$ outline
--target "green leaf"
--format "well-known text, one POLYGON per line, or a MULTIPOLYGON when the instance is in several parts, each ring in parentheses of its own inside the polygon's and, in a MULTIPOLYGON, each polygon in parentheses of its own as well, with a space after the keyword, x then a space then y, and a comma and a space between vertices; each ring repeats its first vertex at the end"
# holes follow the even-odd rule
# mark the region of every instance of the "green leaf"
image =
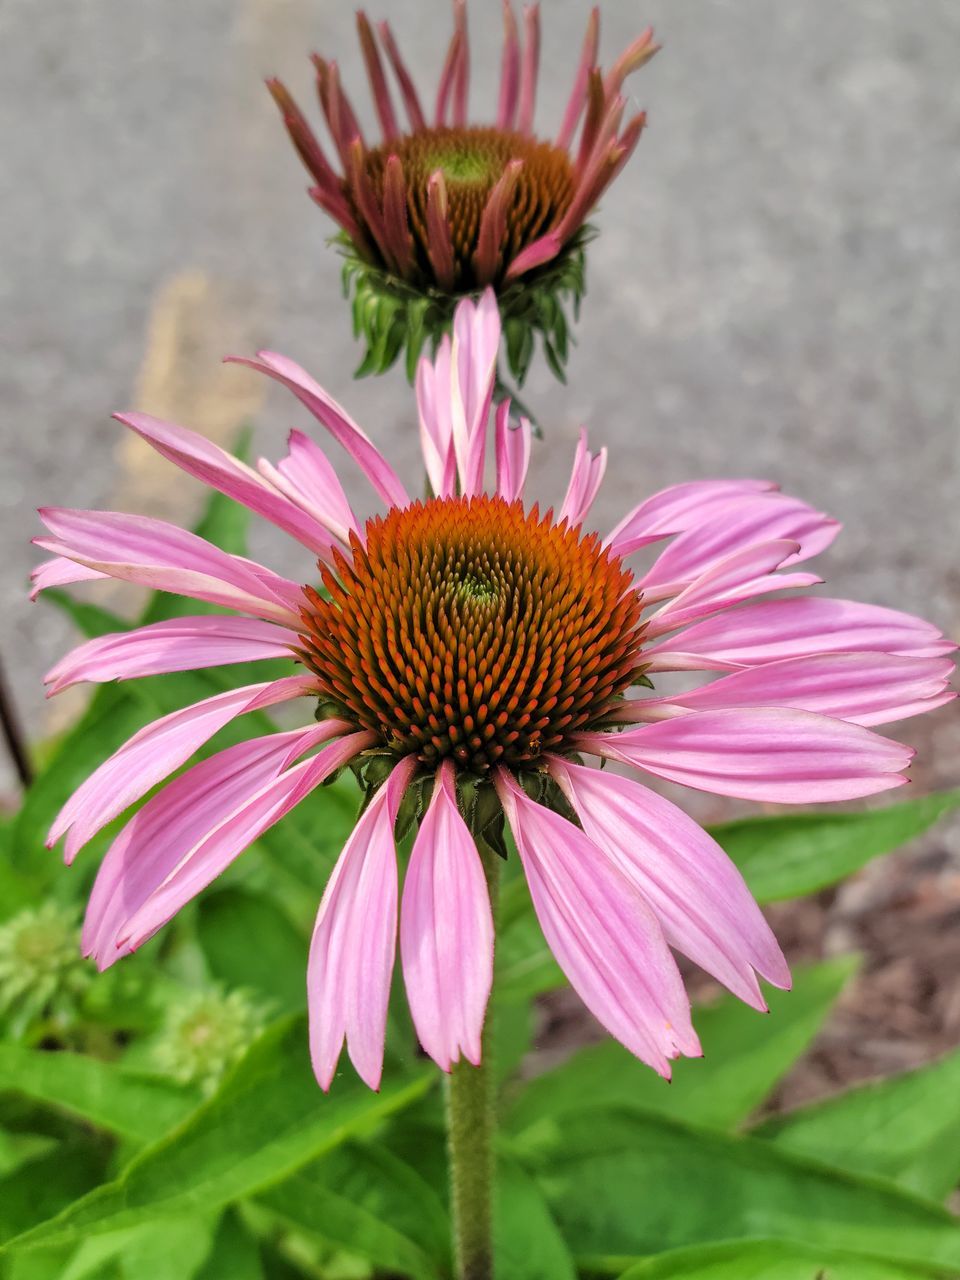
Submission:
POLYGON ((194 1280, 211 1250, 213 1231, 209 1221, 187 1217, 166 1217, 160 1221, 147 1223, 140 1226, 91 1238, 81 1245, 63 1274, 62 1280, 94 1280, 106 1274, 116 1274, 116 1270, 104 1271, 105 1264, 116 1263, 122 1280, 194 1280))
POLYGON ((0 1180, 0 1241, 6 1242, 62 1210, 102 1180, 107 1160, 107 1148, 104 1144, 81 1137, 60 1144, 52 1151, 19 1167, 15 1172, 0 1180))
POLYGON ((572 1257, 553 1219, 541 1193, 533 1179, 513 1162, 505 1159, 498 1164, 494 1229, 495 1254, 498 1274, 513 1280, 576 1280, 576 1271, 572 1257))
POLYGON ((753 1131, 757 1135, 775 1142, 778 1146, 854 1172, 884 1176, 909 1189, 940 1200, 947 1196, 960 1179, 960 1052, 956 1052, 929 1066, 850 1090, 835 1097, 768 1120, 753 1131))
POLYGON ((757 1107, 813 1039, 856 966, 855 958, 843 957, 797 971, 793 992, 769 992, 770 1014, 764 1017, 730 996, 695 1012, 695 1022, 705 1051, 703 1060, 679 1060, 674 1066, 674 1079, 669 1086, 625 1049, 610 1040, 580 1051, 564 1064, 528 1084, 506 1117, 506 1126, 517 1133, 555 1124, 556 1117, 581 1110, 587 1097, 593 1105, 625 1105, 719 1127, 737 1126, 757 1107))
POLYGON ((600 1256, 636 1257, 684 1245, 758 1236, 798 1240, 810 1245, 871 1253, 897 1261, 960 1268, 960 1223, 943 1209, 876 1180, 864 1180, 813 1163, 753 1137, 736 1137, 621 1108, 585 1108, 578 1113, 568 1113, 528 1156, 538 1166, 538 1179, 565 1239, 579 1260, 600 1256))
POLYGON ((139 1142, 153 1141, 181 1121, 198 1103, 200 1097, 192 1091, 160 1079, 135 1075, 116 1065, 74 1053, 35 1051, 4 1041, 0 1046, 0 1091, 12 1090, 34 1100, 56 1106, 81 1119, 117 1135, 139 1142))
POLYGON ((329 1185, 321 1165, 304 1168, 277 1187, 259 1197, 259 1201, 287 1222, 322 1239, 328 1244, 361 1256, 391 1273, 417 1280, 437 1280, 441 1273, 424 1252, 408 1237, 385 1220, 380 1213, 354 1198, 346 1188, 336 1189, 329 1185))
POLYGON ((423 1095, 435 1077, 430 1072, 396 1087, 390 1083, 377 1095, 351 1081, 340 1081, 331 1100, 319 1091, 310 1068, 304 1019, 283 1020, 265 1032, 226 1080, 219 1093, 193 1113, 180 1128, 136 1157, 117 1180, 80 1199, 62 1214, 14 1242, 21 1247, 67 1243, 87 1234, 138 1225, 159 1215, 211 1213, 236 1200, 264 1190, 352 1136, 367 1133, 389 1115, 423 1095))
POLYGON ((248 988, 270 997, 279 1012, 294 1012, 302 1009, 305 1002, 305 971, 308 943, 283 910, 270 900, 238 888, 228 888, 201 897, 198 903, 199 940, 213 977, 232 988, 248 988))
POLYGON ((746 819, 711 828, 711 832, 741 870, 755 898, 762 903, 809 894, 840 881, 876 857, 895 850, 931 827, 940 817, 960 806, 960 788, 858 813, 828 811, 746 819))
POLYGON ((258 1245, 233 1210, 228 1210, 222 1217, 218 1226, 209 1255, 197 1275, 197 1280, 263 1280, 263 1270, 261 1265, 258 1245))
POLYGON ((793 1242, 757 1240, 675 1250, 638 1263, 623 1273, 619 1280, 822 1280, 950 1280, 946 1271, 917 1268, 824 1247, 815 1247, 793 1242))

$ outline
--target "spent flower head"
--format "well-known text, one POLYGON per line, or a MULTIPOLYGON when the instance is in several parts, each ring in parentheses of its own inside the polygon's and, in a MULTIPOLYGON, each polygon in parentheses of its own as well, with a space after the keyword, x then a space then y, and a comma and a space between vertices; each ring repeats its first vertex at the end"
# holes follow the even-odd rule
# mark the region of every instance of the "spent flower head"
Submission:
POLYGON ((213 1093, 226 1071, 245 1053, 264 1025, 264 1010, 243 990, 224 991, 220 986, 207 990, 193 992, 169 1008, 166 1020, 154 1043, 152 1057, 157 1069, 182 1084, 195 1084, 208 1093, 213 1093))
POLYGON ((58 1033, 68 1030, 76 1021, 80 1004, 94 976, 91 967, 80 955, 80 931, 77 909, 49 901, 37 908, 26 908, 0 925, 0 1020, 14 1038, 22 1038, 39 1026, 58 1033))
POLYGON ((105 576, 140 582, 237 611, 178 618, 86 642, 48 673, 51 688, 289 655, 299 673, 218 694, 145 727, 90 776, 55 819, 49 842, 65 837, 68 862, 107 823, 166 780, 116 837, 98 872, 84 924, 83 947, 104 968, 140 945, 316 787, 349 764, 364 785, 367 801, 322 895, 307 966, 311 1046, 318 1081, 329 1088, 345 1040, 357 1072, 374 1088, 381 1078, 387 1008, 398 935, 409 1005, 422 1045, 444 1070, 462 1057, 477 1063, 493 965, 493 920, 482 862, 511 829, 544 935, 575 990, 612 1035, 665 1076, 673 1057, 700 1053, 672 946, 683 952, 754 1008, 765 1008, 757 976, 784 988, 790 977, 778 945, 734 864, 691 817, 635 778, 585 765, 586 756, 712 793, 791 805, 867 796, 902 784, 911 749, 871 729, 945 703, 953 646, 932 624, 891 609, 784 591, 820 582, 803 564, 833 542, 839 523, 763 480, 723 479, 680 483, 642 500, 605 536, 587 523, 607 464, 582 431, 563 501, 544 510, 525 498, 532 429, 502 401, 489 431, 501 327, 495 296, 462 302, 433 362, 421 361, 416 384, 423 456, 433 496, 416 501, 369 435, 296 363, 269 351, 244 362, 287 387, 364 471, 384 511, 358 519, 326 455, 310 436, 294 430, 286 458, 251 468, 191 431, 138 413, 120 419, 173 463, 289 532, 308 552, 299 583, 160 521, 117 513, 43 509, 48 561, 36 571, 36 588, 105 576), (244 713, 296 699, 304 706, 304 726, 231 745, 167 780, 222 727, 244 713), (416 830, 401 896, 395 842, 399 824, 416 830), (685 692, 655 690, 663 673, 688 673, 685 692))
POLYGON ((431 104, 419 93, 388 22, 372 25, 364 12, 357 13, 358 32, 382 136, 367 139, 345 91, 336 61, 314 54, 318 96, 333 147, 332 160, 283 83, 267 81, 294 144, 311 177, 310 196, 339 224, 345 257, 344 289, 354 293, 354 328, 367 344, 361 372, 384 371, 405 348, 411 380, 422 344, 448 330, 457 298, 493 286, 505 321, 506 355, 514 377, 523 382, 539 332, 549 364, 562 379, 569 341, 565 302, 577 309, 584 290, 584 247, 589 236, 586 219, 636 147, 646 119, 642 111, 625 121, 624 80, 657 51, 650 28, 642 32, 606 72, 598 64, 599 10, 592 10, 565 112, 544 138, 535 131, 534 120, 540 64, 540 15, 537 3, 524 8, 522 31, 509 0, 503 3, 504 38, 498 98, 489 111, 474 119, 468 109, 470 57, 465 0, 454 0, 454 31, 431 104))

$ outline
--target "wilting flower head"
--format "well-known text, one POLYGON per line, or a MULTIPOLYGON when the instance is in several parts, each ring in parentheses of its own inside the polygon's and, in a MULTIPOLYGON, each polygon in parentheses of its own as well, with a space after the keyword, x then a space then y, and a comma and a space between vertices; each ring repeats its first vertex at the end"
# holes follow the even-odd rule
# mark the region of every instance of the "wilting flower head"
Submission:
POLYGON ((913 752, 868 728, 942 705, 953 646, 930 624, 892 609, 782 592, 820 581, 798 566, 833 542, 838 523, 760 480, 716 480, 680 484, 644 499, 605 537, 586 525, 607 461, 580 437, 566 494, 556 510, 525 501, 531 427, 498 405, 490 456, 488 431, 500 327, 495 297, 459 304, 452 339, 418 369, 417 393, 424 461, 434 496, 416 501, 372 440, 299 365, 270 351, 243 362, 287 386, 365 474, 384 509, 364 521, 354 514, 331 464, 313 438, 294 430, 286 458, 252 469, 195 433, 138 413, 120 419, 178 466, 280 526, 309 552, 300 583, 161 521, 116 513, 43 509, 49 559, 36 573, 36 587, 108 575, 228 607, 236 613, 177 618, 83 643, 48 674, 50 688, 289 655, 300 673, 219 694, 146 726, 79 787, 52 826, 50 842, 65 836, 68 862, 95 833, 166 778, 234 717, 294 699, 303 702, 305 726, 252 739, 218 752, 171 780, 130 819, 104 857, 87 910, 83 947, 104 967, 139 946, 308 793, 349 762, 367 790, 367 802, 323 893, 307 966, 312 1052, 319 1083, 328 1088, 345 1038, 355 1068, 372 1087, 379 1083, 398 922, 397 820, 419 821, 399 903, 399 942, 409 1004, 423 1047, 446 1070, 462 1056, 476 1063, 493 965, 493 920, 477 842, 500 848, 503 817, 513 834, 543 933, 574 988, 608 1031, 665 1076, 672 1057, 700 1052, 671 946, 678 948, 753 1007, 765 1007, 756 975, 785 988, 790 976, 777 944, 734 865, 687 814, 636 779, 583 764, 591 756, 712 793, 780 804, 843 800, 897 787, 913 752), (663 672, 719 673, 719 678, 666 696, 652 688, 663 672), (634 553, 661 545, 644 568, 631 568, 634 553))
POLYGON ((625 78, 656 53, 652 30, 644 31, 606 72, 598 65, 599 10, 592 10, 564 116, 543 139, 533 130, 541 44, 539 4, 524 7, 522 36, 510 0, 503 0, 504 39, 498 100, 476 120, 468 116, 470 61, 465 0, 454 0, 454 32, 433 100, 420 97, 387 21, 373 27, 363 11, 357 14, 359 36, 382 136, 367 140, 341 84, 337 62, 314 55, 319 99, 333 145, 333 162, 288 92, 278 80, 267 81, 296 148, 313 181, 309 194, 340 226, 349 249, 346 282, 355 286, 354 326, 368 341, 364 373, 389 367, 406 344, 411 378, 423 339, 448 328, 457 296, 495 287, 508 328, 508 359, 521 382, 532 354, 534 329, 541 333, 548 360, 561 377, 568 339, 562 299, 570 295, 577 306, 584 287, 582 251, 586 218, 630 157, 645 124, 642 111, 625 121, 625 78))

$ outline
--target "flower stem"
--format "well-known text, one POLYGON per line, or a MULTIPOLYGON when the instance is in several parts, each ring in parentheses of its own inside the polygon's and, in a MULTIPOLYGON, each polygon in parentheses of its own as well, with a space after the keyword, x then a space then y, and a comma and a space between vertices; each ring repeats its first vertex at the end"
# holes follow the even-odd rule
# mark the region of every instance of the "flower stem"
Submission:
MULTIPOLYGON (((446 1083, 446 1112, 456 1280, 494 1280, 493 1229, 495 1085, 492 1061, 494 1003, 492 991, 483 1028, 480 1066, 476 1067, 462 1059, 452 1069, 446 1083)), ((479 839, 478 848, 483 865, 495 922, 501 859, 479 839)))

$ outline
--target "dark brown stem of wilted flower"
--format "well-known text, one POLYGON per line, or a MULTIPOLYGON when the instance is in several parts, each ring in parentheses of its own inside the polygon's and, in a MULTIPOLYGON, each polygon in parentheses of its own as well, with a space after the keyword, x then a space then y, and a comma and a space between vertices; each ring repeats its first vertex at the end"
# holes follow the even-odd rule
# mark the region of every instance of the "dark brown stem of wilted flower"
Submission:
POLYGON ((5 742, 19 779, 25 789, 32 783, 33 772, 26 746, 25 739, 16 713, 11 694, 5 680, 2 664, 0 662, 0 721, 5 742))
MULTIPOLYGON (((454 1066, 447 1081, 446 1096, 447 1128, 456 1280, 494 1280, 493 1238, 493 1205, 495 1166, 493 1143, 495 1127, 495 1088, 492 1058, 494 1002, 491 994, 482 1037, 481 1066, 475 1067, 463 1060, 454 1066)), ((482 842, 478 841, 495 921, 501 859, 482 842)))

